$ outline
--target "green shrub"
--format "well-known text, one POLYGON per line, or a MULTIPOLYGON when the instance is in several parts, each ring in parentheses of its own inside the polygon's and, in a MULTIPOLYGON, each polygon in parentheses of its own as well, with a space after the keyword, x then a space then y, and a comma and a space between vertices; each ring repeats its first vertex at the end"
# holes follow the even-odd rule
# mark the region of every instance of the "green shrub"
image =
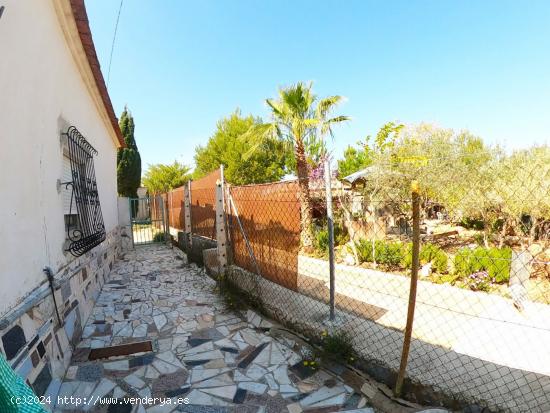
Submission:
POLYGON ((432 276, 431 280, 436 283, 439 284, 444 284, 446 283, 453 284, 458 280, 459 276, 455 274, 449 274, 444 274, 443 275, 439 274, 432 275, 432 276))
POLYGON ((454 259, 454 271, 456 275, 467 276, 482 271, 486 271, 489 277, 497 283, 504 283, 508 281, 510 277, 510 267, 512 251, 510 248, 488 248, 478 247, 474 249, 464 248, 458 251, 454 259))
POLYGON ((400 242, 396 242, 394 243, 388 243, 382 244, 380 250, 376 252, 377 256, 377 259, 380 263, 392 266, 399 266, 403 260, 405 255, 405 250, 403 244, 400 242))
POLYGON ((153 237, 153 242, 164 242, 166 239, 165 234, 161 232, 157 232, 153 237))
POLYGON ((454 258, 454 273, 458 275, 467 275, 471 274, 475 272, 475 270, 472 266, 471 261, 471 257, 473 254, 472 250, 468 248, 463 248, 458 251, 454 258))
POLYGON ((349 243, 350 237, 346 227, 338 223, 334 223, 334 232, 335 244, 336 246, 345 245, 348 241, 349 243))
POLYGON ((323 255, 328 254, 329 242, 328 230, 326 228, 320 230, 315 233, 315 243, 314 245, 316 252, 323 255))
MULTIPOLYGON (((431 262, 434 270, 438 273, 443 274, 448 272, 448 256, 441 248, 436 245, 429 243, 421 246, 420 255, 420 260, 421 264, 431 262)), ((401 266, 405 268, 410 269, 412 265, 412 243, 407 243, 403 246, 405 251, 401 266)))
POLYGON ((374 255, 373 250, 372 241, 365 239, 360 239, 356 244, 357 251, 360 262, 373 262, 374 260, 374 255))
MULTIPOLYGON (((321 255, 327 255, 329 250, 329 244, 328 229, 325 223, 323 227, 315 231, 314 247, 317 253, 321 255)), ((349 235, 346 229, 338 224, 334 224, 334 240, 335 246, 344 245, 349 241, 349 235)))
MULTIPOLYGON (((422 246, 420 253, 420 258, 421 262, 427 263, 431 262, 433 267, 435 271, 442 274, 447 272, 448 268, 448 259, 447 255, 441 248, 436 245, 428 243, 422 246)), ((412 256, 411 259, 412 262, 412 256)))
POLYGON ((400 266, 405 259, 406 251, 405 245, 400 242, 388 242, 380 240, 374 240, 374 250, 372 240, 362 239, 356 244, 360 262, 372 262, 376 261, 378 263, 390 266, 400 266))
MULTIPOLYGON (((410 269, 412 265, 412 243, 403 243, 398 241, 390 242, 392 241, 375 240, 373 252, 373 244, 372 240, 363 239, 356 243, 358 255, 361 262, 375 262, 395 267, 398 266, 403 268, 410 269)), ((426 244, 421 247, 420 256, 421 262, 426 263, 431 262, 435 271, 441 274, 448 273, 448 256, 441 248, 433 244, 426 244)))
POLYGON ((403 259, 401 263, 401 266, 409 270, 412 266, 412 246, 413 244, 409 242, 404 244, 404 255, 403 259))
POLYGON ((353 361, 355 353, 351 336, 343 330, 331 335, 323 333, 322 342, 322 352, 321 356, 323 359, 334 360, 341 362, 349 362, 353 361))

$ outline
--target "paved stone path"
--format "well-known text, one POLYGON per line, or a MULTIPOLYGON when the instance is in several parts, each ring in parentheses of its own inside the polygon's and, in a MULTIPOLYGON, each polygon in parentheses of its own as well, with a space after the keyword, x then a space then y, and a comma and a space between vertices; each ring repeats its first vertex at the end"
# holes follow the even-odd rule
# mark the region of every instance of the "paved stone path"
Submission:
POLYGON ((188 266, 183 253, 163 246, 137 247, 114 265, 109 283, 105 285, 85 326, 82 340, 75 352, 58 397, 68 399, 54 407, 56 411, 138 412, 257 412, 324 413, 339 411, 358 413, 374 412, 366 404, 367 400, 339 379, 324 371, 304 367, 299 346, 290 338, 276 338, 269 335, 270 322, 249 311, 246 320, 225 309, 221 299, 214 290, 215 283, 194 265, 188 266), (89 354, 92 349, 144 341, 152 341, 153 351, 114 358, 90 361, 89 354), (129 397, 162 398, 165 403, 155 405, 123 402, 129 397), (117 399, 119 403, 107 405, 101 398, 117 399), (176 404, 185 398, 190 404, 176 404))

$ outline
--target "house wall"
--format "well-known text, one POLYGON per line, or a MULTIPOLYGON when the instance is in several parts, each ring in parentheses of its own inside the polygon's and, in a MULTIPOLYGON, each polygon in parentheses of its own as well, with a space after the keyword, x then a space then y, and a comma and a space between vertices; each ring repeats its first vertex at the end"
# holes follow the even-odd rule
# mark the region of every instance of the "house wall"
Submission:
POLYGON ((4 198, 0 205, 0 252, 1 256, 0 277, 2 284, 0 291, 0 316, 11 309, 27 295, 46 280, 42 268, 49 265, 55 274, 73 259, 63 251, 66 236, 62 206, 63 198, 55 185, 62 176, 62 149, 60 135, 70 125, 74 125, 99 152, 94 161, 100 200, 106 231, 111 232, 118 224, 116 182, 116 147, 82 79, 59 24, 52 1, 34 1, 2 0, 5 9, 0 22, 0 94, 0 139, 1 143, 0 158, 0 186, 4 198))
POLYGON ((0 353, 7 359, 14 370, 32 386, 36 394, 54 397, 81 337, 82 329, 104 284, 109 281, 114 262, 131 243, 131 235, 126 224, 119 225, 116 185, 116 138, 86 83, 72 54, 58 20, 55 5, 69 5, 68 0, 0 0, 0 6, 6 6, 0 22, 0 183, 3 199, 0 203, 0 353), (63 195, 56 185, 63 173, 63 156, 61 132, 65 132, 73 124, 98 152, 94 164, 102 212, 107 234, 106 240, 77 259, 64 251, 67 245, 63 211, 63 195), (54 277, 53 296, 44 271, 49 266, 54 277))

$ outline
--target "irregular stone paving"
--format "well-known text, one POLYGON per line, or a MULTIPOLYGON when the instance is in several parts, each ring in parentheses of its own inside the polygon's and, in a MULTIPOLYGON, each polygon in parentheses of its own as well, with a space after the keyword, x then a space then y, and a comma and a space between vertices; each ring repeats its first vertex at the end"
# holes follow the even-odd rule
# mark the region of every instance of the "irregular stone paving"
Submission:
POLYGON ((75 402, 56 406, 55 411, 142 412, 286 412, 297 413, 303 411, 313 413, 341 411, 356 412, 373 412, 366 404, 366 399, 340 380, 326 372, 305 367, 294 342, 287 338, 273 338, 267 333, 270 323, 249 310, 247 320, 225 310, 221 299, 214 290, 215 282, 193 264, 187 266, 186 257, 179 251, 165 246, 138 247, 115 264, 110 281, 106 283, 84 328, 82 340, 74 352, 72 361, 60 390, 59 396, 86 398, 87 406, 76 406, 75 402), (91 349, 144 341, 151 340, 154 351, 90 362, 88 358, 91 349), (166 404, 124 404, 124 397, 162 398, 166 404), (117 399, 119 404, 102 405, 102 397, 117 399), (186 397, 189 404, 175 404, 186 397))

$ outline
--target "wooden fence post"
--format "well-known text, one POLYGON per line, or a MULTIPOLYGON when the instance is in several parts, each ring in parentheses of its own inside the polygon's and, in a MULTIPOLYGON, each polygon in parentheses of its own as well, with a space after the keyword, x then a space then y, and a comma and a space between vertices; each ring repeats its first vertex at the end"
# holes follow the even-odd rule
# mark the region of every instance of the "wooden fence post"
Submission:
POLYGON ((419 264, 420 238, 420 202, 419 187, 417 182, 414 180, 411 186, 412 198, 413 237, 412 254, 411 279, 407 317, 401 360, 394 392, 395 396, 400 396, 402 389, 409 353, 411 341, 416 300, 419 264))

